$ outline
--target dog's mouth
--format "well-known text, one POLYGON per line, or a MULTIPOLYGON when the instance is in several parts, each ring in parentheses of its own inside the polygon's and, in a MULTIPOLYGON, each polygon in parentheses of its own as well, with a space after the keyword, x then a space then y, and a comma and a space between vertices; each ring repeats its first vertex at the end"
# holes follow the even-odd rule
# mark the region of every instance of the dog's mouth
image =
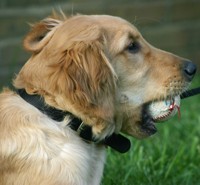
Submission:
POLYGON ((174 116, 177 112, 178 112, 180 116, 180 96, 176 96, 161 100, 155 100, 147 103, 143 105, 142 112, 142 123, 141 128, 144 133, 148 136, 155 134, 157 131, 155 124, 158 122, 162 122, 167 120, 174 116))

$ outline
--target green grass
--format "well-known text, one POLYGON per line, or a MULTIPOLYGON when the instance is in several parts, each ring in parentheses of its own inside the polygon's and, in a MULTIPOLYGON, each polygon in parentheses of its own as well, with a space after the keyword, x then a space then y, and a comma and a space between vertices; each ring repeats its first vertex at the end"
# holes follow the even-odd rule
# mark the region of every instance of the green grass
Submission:
MULTIPOLYGON (((166 122, 157 125, 158 133, 148 139, 142 140, 131 138, 132 146, 131 150, 125 154, 120 154, 109 149, 108 152, 102 185, 200 185, 200 95, 183 100, 181 103, 181 119, 178 119, 177 116, 166 122)), ((200 86, 200 78, 198 73, 194 81, 192 87, 200 86)))

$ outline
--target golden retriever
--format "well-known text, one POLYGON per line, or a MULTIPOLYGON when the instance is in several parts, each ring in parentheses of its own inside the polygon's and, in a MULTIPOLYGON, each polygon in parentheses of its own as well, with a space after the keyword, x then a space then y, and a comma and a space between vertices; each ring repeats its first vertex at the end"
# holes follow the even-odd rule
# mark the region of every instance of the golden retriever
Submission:
POLYGON ((138 30, 130 23, 120 18, 106 15, 79 15, 68 17, 55 15, 45 19, 34 25, 24 40, 24 48, 31 52, 31 56, 14 80, 16 92, 5 88, 0 95, 0 185, 99 185, 101 180, 105 158, 106 145, 104 141, 115 133, 123 132, 138 138, 144 138, 155 133, 156 128, 148 110, 148 104, 153 101, 169 99, 180 94, 186 90, 196 71, 196 67, 192 62, 156 48, 147 43, 138 30), (80 136, 80 132, 86 128, 90 128, 91 140, 80 136), (69 126, 75 117, 81 121, 77 131, 69 126), (51 115, 53 111, 58 111, 58 118, 54 119, 51 115), (50 114, 40 107, 47 108, 50 114), (35 97, 39 105, 35 105, 35 97))

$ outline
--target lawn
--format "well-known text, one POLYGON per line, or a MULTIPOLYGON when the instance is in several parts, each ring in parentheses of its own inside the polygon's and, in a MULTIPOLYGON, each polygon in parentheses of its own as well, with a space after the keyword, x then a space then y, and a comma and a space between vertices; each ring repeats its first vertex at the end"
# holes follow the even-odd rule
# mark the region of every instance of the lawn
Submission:
MULTIPOLYGON (((102 185, 200 185, 200 95, 199 95, 183 100, 181 103, 181 119, 176 116, 168 121, 157 125, 158 132, 153 136, 144 140, 138 140, 131 137, 132 146, 131 150, 125 154, 121 154, 110 149, 108 149, 103 181, 102 180, 102 185)), ((193 82, 192 87, 200 87, 200 74, 197 74, 193 82)))
MULTIPOLYGON (((138 140, 131 137, 132 146, 131 150, 125 154, 120 154, 109 149, 108 152, 102 185, 200 185, 200 95, 198 95, 181 101, 181 120, 176 116, 168 121, 157 125, 158 131, 154 136, 144 140, 138 140)), ((200 76, 198 73, 192 85, 192 87, 200 86, 200 76)))

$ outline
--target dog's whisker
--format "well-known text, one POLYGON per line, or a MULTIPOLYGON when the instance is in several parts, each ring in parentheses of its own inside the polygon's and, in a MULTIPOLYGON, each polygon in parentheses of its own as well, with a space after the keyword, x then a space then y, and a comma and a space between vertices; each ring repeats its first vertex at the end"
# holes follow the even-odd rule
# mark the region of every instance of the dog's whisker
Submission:
MULTIPOLYGON (((30 184, 28 185, 53 184, 99 185, 102 177, 106 150, 109 147, 121 153, 126 153, 130 148, 130 141, 119 132, 138 138, 146 138, 156 133, 155 121, 149 111, 150 103, 174 99, 186 90, 196 71, 196 67, 192 62, 186 61, 168 52, 155 48, 145 41, 138 29, 122 18, 106 15, 74 15, 74 7, 72 3, 71 16, 67 17, 60 8, 60 13, 53 12, 52 16, 46 18, 33 25, 29 33, 24 38, 24 48, 32 54, 30 58, 17 75, 13 83, 16 91, 5 89, 0 95, 0 170, 4 173, 0 173, 1 184, 7 185, 30 184)), ((136 23, 142 19, 134 18, 136 23)))

